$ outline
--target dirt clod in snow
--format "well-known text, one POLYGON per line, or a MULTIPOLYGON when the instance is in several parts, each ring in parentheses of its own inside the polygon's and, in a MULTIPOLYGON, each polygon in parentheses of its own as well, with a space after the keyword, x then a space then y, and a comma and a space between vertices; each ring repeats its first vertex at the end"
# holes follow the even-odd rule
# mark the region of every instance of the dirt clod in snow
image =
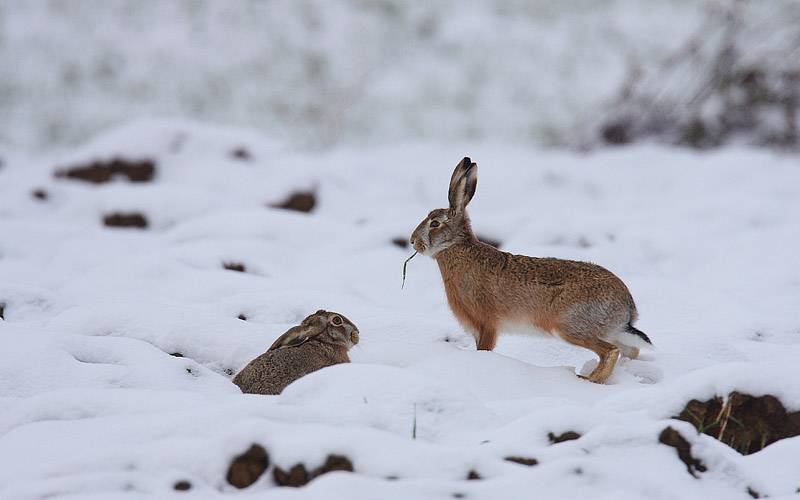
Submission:
POLYGON ((155 174, 156 166, 154 161, 148 159, 138 160, 131 160, 117 157, 107 161, 100 160, 88 163, 57 169, 54 175, 58 178, 64 178, 84 181, 97 184, 109 182, 116 176, 124 176, 131 182, 148 182, 152 180, 155 174))
POLYGON ((693 476, 697 478, 697 472, 704 472, 708 469, 700 460, 693 457, 691 453, 691 447, 688 441, 677 431, 671 427, 666 427, 659 436, 659 442, 675 448, 681 461, 685 463, 689 473, 693 476))
POLYGON ((757 452, 772 443, 781 439, 800 435, 800 411, 788 412, 780 400, 774 396, 769 394, 757 397, 732 391, 725 399, 719 396, 705 401, 691 400, 676 418, 691 423, 701 432, 717 439, 744 455, 757 452))
POLYGON ((315 193, 308 191, 298 191, 290 194, 284 201, 269 205, 273 208, 277 208, 297 211, 299 212, 308 213, 312 211, 316 205, 317 201, 315 193))
POLYGON ((276 466, 272 473, 275 481, 279 486, 298 487, 305 485, 310 481, 308 472, 303 464, 297 464, 290 468, 288 472, 276 466))
POLYGON ((399 248, 404 249, 408 248, 409 244, 410 244, 408 238, 398 237, 396 237, 391 240, 392 244, 398 247, 399 248))
POLYGON ((1 302, 0 303, 0 319, 5 320, 5 310, 6 304, 1 302))
POLYGON ((623 145, 631 142, 630 132, 631 134, 630 124, 622 121, 607 123, 601 129, 601 136, 605 143, 613 145, 623 145))
POLYGON ((239 314, 238 317, 238 319, 243 321, 247 321, 247 316, 244 314, 239 314))
POLYGON ((467 480, 481 480, 482 476, 474 470, 470 470, 467 476, 467 480))
POLYGON ((231 157, 237 160, 242 161, 249 161, 252 159, 252 155, 246 147, 242 146, 239 146, 233 149, 232 149, 230 153, 231 157))
POLYGON ((104 216, 103 221, 104 225, 109 227, 139 228, 144 229, 148 227, 148 222, 146 217, 142 213, 136 212, 125 213, 123 212, 113 212, 115 213, 108 214, 104 216))
POLYGON ((503 460, 515 463, 528 466, 534 466, 538 464, 538 460, 531 458, 524 457, 518 456, 509 456, 504 458, 503 460))
POLYGON ((567 431, 557 436, 551 432, 548 433, 548 438, 551 444, 555 444, 567 441, 576 440, 580 438, 582 435, 574 431, 567 431))
POLYGON ((245 488, 256 482, 259 478, 268 468, 270 464, 269 455, 263 447, 257 444, 253 444, 249 449, 242 454, 235 457, 230 464, 227 474, 227 479, 228 483, 240 489, 245 488))
POLYGON ((322 474, 334 471, 342 471, 353 472, 353 467, 352 463, 348 458, 341 455, 329 455, 321 466, 316 468, 309 472, 306 468, 304 464, 300 463, 291 467, 288 472, 276 466, 273 472, 275 482, 280 486, 297 487, 303 486, 322 474))
POLYGON ((323 474, 334 471, 342 471, 353 472, 354 468, 352 462, 347 457, 340 455, 329 455, 323 465, 312 471, 312 479, 323 474))
POLYGON ((49 198, 49 194, 48 193, 45 189, 41 188, 36 188, 38 189, 34 189, 31 193, 31 196, 35 199, 41 201, 45 201, 49 198))
POLYGON ((186 491, 190 490, 192 486, 190 482, 185 480, 181 480, 181 481, 176 482, 173 487, 175 490, 180 491, 186 491))
POLYGON ((170 353, 170 356, 178 357, 181 358, 185 356, 180 352, 172 352, 174 353, 170 353))
POLYGON ((237 262, 223 262, 223 267, 227 270, 229 270, 239 272, 245 272, 246 268, 244 264, 237 262))

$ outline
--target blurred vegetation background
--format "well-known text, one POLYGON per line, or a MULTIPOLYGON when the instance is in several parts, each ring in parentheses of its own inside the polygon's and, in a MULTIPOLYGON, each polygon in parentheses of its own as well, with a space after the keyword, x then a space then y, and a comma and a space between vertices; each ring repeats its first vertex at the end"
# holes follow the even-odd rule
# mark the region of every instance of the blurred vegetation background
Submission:
POLYGON ((105 128, 139 117, 167 116, 252 127, 301 149, 414 141, 475 141, 514 142, 581 149, 646 139, 703 148, 736 142, 783 148, 797 147, 798 96, 800 92, 800 1, 695 0, 497 1, 303 0, 104 0, 0 0, 0 142, 19 149, 49 149, 72 145, 105 128))

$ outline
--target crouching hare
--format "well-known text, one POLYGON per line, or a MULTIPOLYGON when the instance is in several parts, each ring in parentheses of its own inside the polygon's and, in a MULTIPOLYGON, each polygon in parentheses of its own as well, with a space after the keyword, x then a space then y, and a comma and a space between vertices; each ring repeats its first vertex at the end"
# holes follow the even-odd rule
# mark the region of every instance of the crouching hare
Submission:
POLYGON ((349 363, 348 350, 359 341, 359 332, 356 326, 341 314, 320 310, 302 320, 300 325, 291 328, 277 339, 267 351, 253 360, 234 377, 233 382, 245 393, 279 395, 286 386, 305 375, 325 367, 341 363, 349 363))
POLYGON ((611 375, 620 353, 633 359, 638 356, 640 346, 651 343, 647 335, 632 326, 637 317, 636 307, 627 287, 618 277, 602 267, 590 263, 550 258, 535 258, 502 252, 477 240, 472 230, 466 207, 476 192, 478 166, 466 156, 455 168, 449 186, 449 208, 432 210, 413 232, 410 241, 417 252, 433 257, 438 262, 450 308, 463 327, 474 336, 479 350, 491 350, 495 347, 499 329, 511 326, 522 326, 545 331, 569 343, 591 350, 599 356, 600 362, 586 379, 596 383, 604 383, 611 375))

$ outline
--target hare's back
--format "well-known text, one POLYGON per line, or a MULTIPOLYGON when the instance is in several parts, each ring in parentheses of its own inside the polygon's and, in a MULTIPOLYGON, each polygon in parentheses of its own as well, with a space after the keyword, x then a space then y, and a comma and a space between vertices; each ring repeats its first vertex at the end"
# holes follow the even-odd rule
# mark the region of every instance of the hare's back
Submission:
POLYGON ((563 300, 571 301, 585 299, 606 297, 632 305, 633 301, 627 287, 621 279, 605 268, 594 263, 554 258, 539 258, 516 255, 512 255, 508 267, 508 276, 515 284, 538 294, 553 294, 563 300))
POLYGON ((320 349, 318 343, 314 342, 295 347, 284 348, 265 352, 252 361, 234 378, 233 382, 245 393, 268 394, 278 394, 287 386, 296 380, 312 372, 337 363, 328 353, 320 349))

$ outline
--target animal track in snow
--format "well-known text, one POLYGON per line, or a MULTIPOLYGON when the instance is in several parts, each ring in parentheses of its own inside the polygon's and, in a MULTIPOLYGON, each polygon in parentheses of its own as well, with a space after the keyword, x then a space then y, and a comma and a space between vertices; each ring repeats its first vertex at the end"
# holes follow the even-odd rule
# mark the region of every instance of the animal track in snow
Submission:
POLYGON ((638 382, 642 384, 654 384, 661 381, 663 377, 663 373, 661 369, 655 366, 651 363, 639 360, 629 360, 622 365, 621 365, 627 373, 629 373, 637 378, 638 382))

